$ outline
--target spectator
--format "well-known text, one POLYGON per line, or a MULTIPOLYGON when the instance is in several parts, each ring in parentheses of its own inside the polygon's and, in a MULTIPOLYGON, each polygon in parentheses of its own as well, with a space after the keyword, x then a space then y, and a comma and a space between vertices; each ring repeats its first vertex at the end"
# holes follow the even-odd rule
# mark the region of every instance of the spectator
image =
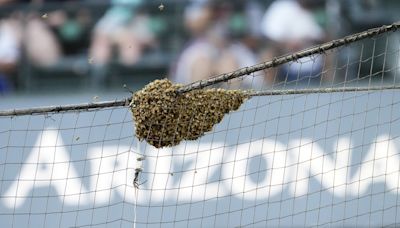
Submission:
POLYGON ((99 21, 96 25, 93 34, 92 42, 90 47, 89 54, 93 66, 92 71, 92 85, 96 87, 103 83, 107 74, 107 65, 112 58, 113 50, 113 46, 116 45, 119 56, 118 60, 121 64, 129 66, 138 62, 142 54, 145 47, 153 45, 155 41, 154 35, 149 27, 149 19, 146 15, 140 14, 135 15, 136 9, 143 0, 112 0, 112 6, 99 21))
POLYGON ((180 55, 175 68, 173 70, 173 81, 180 83, 187 83, 203 79, 213 74, 213 61, 217 58, 219 46, 222 42, 218 36, 211 29, 213 14, 212 8, 206 2, 194 2, 185 9, 184 16, 184 20, 185 26, 191 36, 191 40, 187 46, 180 55))
POLYGON ((26 26, 24 30, 24 37, 23 41, 26 49, 27 56, 31 63, 37 66, 42 67, 49 67, 55 65, 59 60, 62 55, 61 45, 56 35, 50 28, 48 24, 43 20, 42 20, 38 14, 32 13, 28 17, 26 26))
MULTIPOLYGON (((59 61, 63 54, 62 46, 56 32, 62 30, 67 21, 66 11, 62 10, 42 13, 36 12, 22 13, 18 11, 12 12, 10 16, 5 18, 0 21, 0 91, 10 91, 12 87, 12 83, 10 82, 10 78, 14 73, 20 59, 22 49, 24 48, 27 59, 30 64, 40 67, 50 67, 56 65, 59 61)), ((48 2, 68 2, 74 0, 9 0, 7 1, 0 1, 0 5, 20 3, 39 5, 39 6, 48 2)))
POLYGON ((233 42, 230 37, 231 33, 229 25, 231 16, 231 9, 220 5, 213 5, 207 2, 202 1, 193 3, 187 7, 184 14, 186 27, 191 36, 191 40, 186 48, 182 52, 173 71, 172 75, 174 81, 180 83, 189 83, 195 81, 206 79, 213 75, 230 72, 239 68, 255 64, 256 59, 254 53, 245 45, 241 42, 237 41, 233 42))
POLYGON ((19 24, 17 20, 11 18, 0 20, 0 94, 5 94, 11 91, 13 87, 12 82, 12 77, 16 69, 20 54, 20 45, 21 35, 19 30, 17 29, 19 24))
MULTIPOLYGON (((261 26, 262 32, 269 40, 272 45, 264 55, 269 57, 281 55, 285 53, 289 53, 303 49, 321 42, 326 38, 326 34, 322 27, 317 22, 313 14, 312 10, 314 6, 312 0, 277 0, 268 8, 262 20, 261 26)), ((300 81, 307 82, 320 80, 320 74, 323 66, 323 60, 321 56, 312 59, 309 57, 303 58, 283 66, 279 70, 278 76, 280 80, 291 81, 300 81)), ((269 80, 276 80, 270 77, 269 80)))
MULTIPOLYGON (((30 62, 35 65, 41 67, 47 67, 55 65, 59 60, 63 53, 61 45, 56 33, 54 31, 63 26, 66 21, 66 16, 64 10, 59 10, 52 12, 47 12, 43 14, 39 14, 38 12, 31 12, 24 14, 17 12, 14 13, 14 19, 18 19, 19 23, 14 23, 14 29, 23 34, 21 39, 17 41, 21 42, 17 45, 19 46, 23 45, 25 47, 27 56, 30 62)), ((16 0, 12 3, 21 2, 40 5, 48 2, 65 2, 68 0, 32 0, 30 1, 16 0)))
MULTIPOLYGON (((226 31, 226 46, 222 50, 216 65, 215 73, 220 74, 251 66, 257 63, 257 58, 255 53, 258 49, 260 37, 260 30, 257 22, 259 22, 262 16, 261 8, 257 2, 253 0, 246 0, 244 1, 239 1, 234 4, 230 1, 222 1, 222 5, 219 6, 218 24, 222 24, 223 29, 226 31)), ((229 87, 241 87, 239 88, 248 87, 254 88, 262 84, 262 78, 260 77, 246 76, 241 79, 231 80, 229 87)))
MULTIPOLYGON (((13 77, 15 73, 20 56, 21 42, 21 33, 19 20, 13 15, 0 19, 0 23, 0 95, 7 94, 13 90, 13 77)), ((0 7, 8 4, 12 4, 16 2, 15 0, 4 0, 0 2, 0 7)))
MULTIPOLYGON (((26 51, 27 58, 31 64, 41 67, 48 67, 53 66, 58 63, 63 52, 59 40, 54 31, 53 27, 61 25, 58 23, 60 17, 54 16, 55 15, 62 11, 55 12, 47 12, 41 15, 39 12, 17 13, 20 22, 17 28, 19 30, 23 33, 21 41, 26 51)), ((12 2, 22 2, 27 4, 38 5, 40 6, 48 2, 63 2, 69 0, 16 0, 12 2)))

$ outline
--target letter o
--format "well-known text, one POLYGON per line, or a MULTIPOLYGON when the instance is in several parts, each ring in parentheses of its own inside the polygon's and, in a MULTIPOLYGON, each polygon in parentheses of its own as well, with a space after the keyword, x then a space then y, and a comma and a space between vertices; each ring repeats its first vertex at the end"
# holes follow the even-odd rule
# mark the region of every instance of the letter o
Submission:
POLYGON ((286 148, 281 143, 266 139, 264 139, 240 145, 228 155, 224 161, 222 169, 223 177, 222 181, 225 182, 225 186, 227 188, 227 193, 240 197, 242 193, 245 200, 260 200, 272 197, 283 190, 283 186, 288 175, 290 175, 289 170, 285 165, 289 163, 286 158, 287 154, 286 148), (248 172, 250 163, 250 159, 259 156, 267 161, 267 170, 259 170, 259 172, 267 172, 265 178, 256 184, 250 177, 248 172), (258 199, 254 199, 256 195, 258 199))

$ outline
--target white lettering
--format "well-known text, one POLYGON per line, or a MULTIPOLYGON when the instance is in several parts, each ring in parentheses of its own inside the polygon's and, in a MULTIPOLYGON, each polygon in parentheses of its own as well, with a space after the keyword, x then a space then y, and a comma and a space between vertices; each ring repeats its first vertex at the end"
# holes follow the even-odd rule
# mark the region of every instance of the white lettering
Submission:
POLYGON ((285 182, 285 177, 289 175, 286 170, 287 154, 284 146, 278 142, 273 141, 266 139, 243 144, 237 147, 237 149, 230 152, 228 159, 224 161, 223 170, 223 179, 226 186, 231 186, 227 193, 241 197, 237 194, 243 194, 244 198, 249 199, 254 199, 257 194, 258 200, 274 196, 276 194, 282 191, 283 186, 285 182), (265 159, 267 163, 266 177, 260 182, 256 183, 248 176, 249 166, 249 162, 257 156, 261 159, 265 159))
POLYGON ((363 160, 361 164, 361 168, 356 173, 353 177, 351 183, 354 194, 360 195, 364 194, 368 189, 372 183, 385 183, 388 189, 399 189, 400 166, 400 162, 398 156, 398 151, 395 145, 388 135, 384 135, 377 138, 375 142, 371 145, 367 155, 363 160))
MULTIPOLYGON (((91 202, 98 204, 102 204, 107 203, 111 200, 118 194, 122 197, 126 198, 128 201, 133 202, 134 198, 134 194, 126 194, 126 184, 132 185, 134 177, 136 158, 136 154, 132 153, 129 147, 125 146, 105 146, 101 147, 96 147, 88 150, 88 159, 90 160, 91 172, 91 182, 89 192, 91 202)), ((85 194, 83 191, 81 194, 85 194)))
MULTIPOLYGON (((370 186, 376 183, 385 183, 388 189, 398 189, 400 182, 400 161, 394 140, 387 135, 379 136, 369 148, 368 152, 359 166, 351 165, 351 141, 347 138, 340 138, 330 151, 325 151, 315 142, 307 138, 291 140, 287 146, 269 139, 265 139, 228 147, 220 143, 205 143, 187 142, 173 148, 157 149, 146 145, 145 151, 134 151, 128 146, 120 146, 106 145, 98 147, 89 147, 87 160, 89 169, 85 167, 84 174, 78 173, 75 166, 77 162, 71 160, 68 152, 58 131, 53 129, 46 129, 40 135, 15 180, 6 190, 2 198, 5 205, 10 208, 20 207, 29 200, 35 188, 54 188, 61 201, 68 205, 89 204, 93 205, 106 204, 118 197, 135 204, 135 193, 133 184, 138 155, 145 155, 144 169, 141 173, 139 182, 145 182, 137 193, 137 200, 141 202, 163 203, 168 200, 177 201, 201 201, 219 197, 229 196, 240 197, 246 200, 263 200, 281 193, 285 187, 294 196, 302 196, 309 193, 310 180, 313 179, 320 183, 320 191, 328 191, 337 197, 343 197, 347 194, 359 196, 366 193, 370 186), (251 161, 265 161, 265 169, 255 168, 255 174, 251 173, 251 161), (82 182, 81 175, 89 176, 90 180, 88 185, 82 182), (354 176, 350 176, 351 171, 355 172, 354 176)), ((43 197, 47 197, 51 193, 50 189, 43 197)))
POLYGON ((182 200, 186 201, 191 200, 205 200, 224 195, 225 190, 223 185, 214 180, 210 182, 210 178, 214 175, 221 166, 223 155, 228 152, 224 151, 224 148, 222 144, 213 144, 211 148, 201 148, 196 144, 192 143, 185 146, 186 150, 182 152, 180 156, 174 156, 174 160, 177 159, 174 172, 177 172, 177 177, 181 172, 181 180, 176 181, 173 189, 178 189, 173 193, 178 194, 174 199, 182 200))
MULTIPOLYGON (((86 191, 85 188, 81 188, 80 176, 71 164, 69 155, 57 130, 47 129, 46 128, 38 138, 34 146, 27 159, 23 164, 20 172, 15 182, 14 181, 4 195, 5 206, 12 208, 21 206, 29 197, 29 194, 34 188, 51 186, 55 188, 61 201, 68 205, 78 204, 80 193, 82 191, 86 191)), ((84 198, 80 198, 80 203, 87 203, 84 198)))
POLYGON ((336 151, 327 154, 322 151, 318 144, 309 139, 305 138, 304 139, 294 140, 289 144, 291 149, 290 151, 293 158, 290 166, 293 171, 293 175, 291 175, 290 188, 291 193, 296 196, 304 196, 308 191, 310 178, 315 178, 320 183, 322 188, 334 193, 339 196, 343 196, 345 192, 345 188, 348 174, 349 151, 350 145, 349 139, 341 138, 338 141, 336 151))

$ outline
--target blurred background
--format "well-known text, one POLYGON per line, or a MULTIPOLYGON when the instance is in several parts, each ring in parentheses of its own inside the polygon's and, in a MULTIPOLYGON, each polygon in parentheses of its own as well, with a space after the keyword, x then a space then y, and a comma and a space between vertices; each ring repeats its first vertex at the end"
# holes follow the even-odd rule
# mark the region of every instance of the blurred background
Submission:
MULTIPOLYGON (((177 83, 188 83, 256 64, 276 57, 371 28, 399 21, 400 0, 134 0, 0 0, 0 110, 121 99, 155 79, 168 78, 177 83)), ((381 138, 399 145, 400 125, 399 100, 398 92, 393 90, 376 93, 345 93, 311 94, 307 96, 268 96, 252 99, 243 106, 242 111, 233 113, 219 127, 215 134, 208 134, 202 142, 222 142, 226 145, 240 145, 253 140, 270 138, 285 145, 295 145, 303 139, 312 140, 315 151, 322 151, 329 156, 335 153, 340 138, 353 143, 351 164, 347 165, 353 172, 362 166, 365 157, 383 149, 375 143, 381 138)), ((63 142, 85 184, 89 186, 91 173, 86 175, 86 158, 88 150, 99 156, 104 155, 91 148, 106 148, 107 153, 134 145, 131 117, 126 107, 89 112, 0 118, 0 168, 0 175, 5 180, 0 185, 0 197, 18 179, 18 173, 28 156, 35 154, 36 142, 47 129, 58 129, 61 137, 44 137, 43 148, 63 142)), ((318 181, 311 181, 309 193, 297 198, 287 190, 263 201, 244 201, 239 197, 223 197, 211 200, 202 209, 194 202, 192 213, 215 214, 213 203, 219 203, 221 208, 242 208, 247 205, 262 205, 250 216, 243 212, 244 221, 252 219, 268 211, 279 220, 266 220, 270 226, 330 224, 334 226, 383 226, 387 224, 397 226, 400 217, 398 189, 375 176, 364 182, 355 183, 367 183, 371 180, 374 187, 364 193, 333 194, 318 181)), ((324 53, 296 61, 249 76, 238 85, 226 83, 229 88, 248 88, 256 90, 295 86, 357 86, 386 83, 390 85, 397 84, 400 78, 400 32, 390 32, 324 53)), ((17 208, 8 207, 0 201, 0 225, 42 227, 43 221, 50 227, 70 223, 77 225, 94 224, 127 217, 127 227, 131 227, 133 204, 124 202, 124 197, 97 197, 113 206, 94 208, 96 202, 66 206, 61 198, 48 196, 53 192, 51 184, 29 193, 26 204, 17 208)), ((144 224, 155 221, 176 217, 175 209, 160 209, 158 200, 150 201, 157 212, 150 211, 150 203, 143 206, 138 217, 144 224)), ((240 224, 241 215, 220 212, 217 223, 211 215, 212 224, 240 224)), ((174 205, 178 201, 174 199, 163 199, 166 205, 174 205)), ((182 204, 181 211, 190 211, 191 204, 182 204)), ((268 163, 261 165, 251 165, 265 171, 268 163)), ((380 177, 386 178, 387 168, 380 177)), ((127 169, 133 173, 133 163, 127 169)), ((391 155, 386 160, 398 159, 391 155)), ((182 178, 179 173, 173 178, 182 178)))
MULTIPOLYGON (((124 83, 132 90, 137 90, 154 79, 167 77, 177 83, 187 83, 255 64, 283 54, 303 49, 310 46, 374 27, 392 23, 399 20, 400 1, 390 0, 245 0, 79 0, 0 0, 0 107, 15 108, 14 97, 23 99, 43 95, 38 104, 44 104, 48 94, 73 97, 82 94, 88 94, 81 100, 86 101, 93 95, 104 97, 119 97, 128 95, 123 87, 124 83)), ((272 77, 277 74, 266 75, 262 82, 263 86, 269 86, 282 80, 291 81, 291 69, 285 69, 286 78, 272 77)), ((311 75, 319 68, 303 63, 301 69, 311 75)), ((335 78, 318 78, 318 82, 340 80, 340 75, 335 78)))

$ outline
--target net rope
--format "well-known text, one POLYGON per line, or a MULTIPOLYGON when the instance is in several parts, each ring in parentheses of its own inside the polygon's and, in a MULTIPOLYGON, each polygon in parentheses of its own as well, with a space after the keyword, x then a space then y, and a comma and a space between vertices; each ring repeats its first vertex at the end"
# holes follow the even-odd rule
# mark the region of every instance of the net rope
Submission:
MULTIPOLYGON (((202 80, 189 84, 178 90, 178 93, 185 93, 196 89, 200 89, 247 75, 260 71, 279 66, 289 62, 295 62, 302 58, 312 56, 312 55, 324 53, 332 49, 338 48, 364 39, 373 37, 383 33, 394 32, 400 27, 400 23, 397 22, 390 25, 386 25, 351 35, 316 46, 290 54, 274 58, 274 59, 256 65, 243 68, 230 73, 226 73, 211 77, 210 79, 202 80)), ((128 106, 131 101, 131 97, 120 100, 97 102, 75 105, 68 105, 26 109, 16 110, 10 110, 0 111, 0 116, 19 115, 27 115, 45 113, 57 112, 74 111, 94 109, 109 107, 128 106)), ((250 92, 250 96, 276 95, 295 94, 323 92, 321 93, 338 92, 344 92, 385 89, 398 89, 399 85, 391 85, 393 86, 362 88, 344 88, 340 89, 328 88, 315 89, 311 90, 303 89, 294 90, 290 91, 286 90, 282 90, 259 92, 250 92)))
MULTIPOLYGON (((400 83, 400 35, 397 30, 399 23, 366 31, 230 73, 217 76, 182 87, 179 93, 211 87, 246 90, 251 97, 236 111, 228 113, 213 129, 197 140, 183 141, 176 146, 158 149, 136 138, 130 106, 131 98, 85 104, 0 111, 0 224, 4 227, 239 227, 318 226, 364 226, 397 227, 400 223, 400 201, 399 197, 400 179, 400 83)), ((166 124, 191 126, 191 122, 182 122, 178 117, 176 122, 166 124)))

